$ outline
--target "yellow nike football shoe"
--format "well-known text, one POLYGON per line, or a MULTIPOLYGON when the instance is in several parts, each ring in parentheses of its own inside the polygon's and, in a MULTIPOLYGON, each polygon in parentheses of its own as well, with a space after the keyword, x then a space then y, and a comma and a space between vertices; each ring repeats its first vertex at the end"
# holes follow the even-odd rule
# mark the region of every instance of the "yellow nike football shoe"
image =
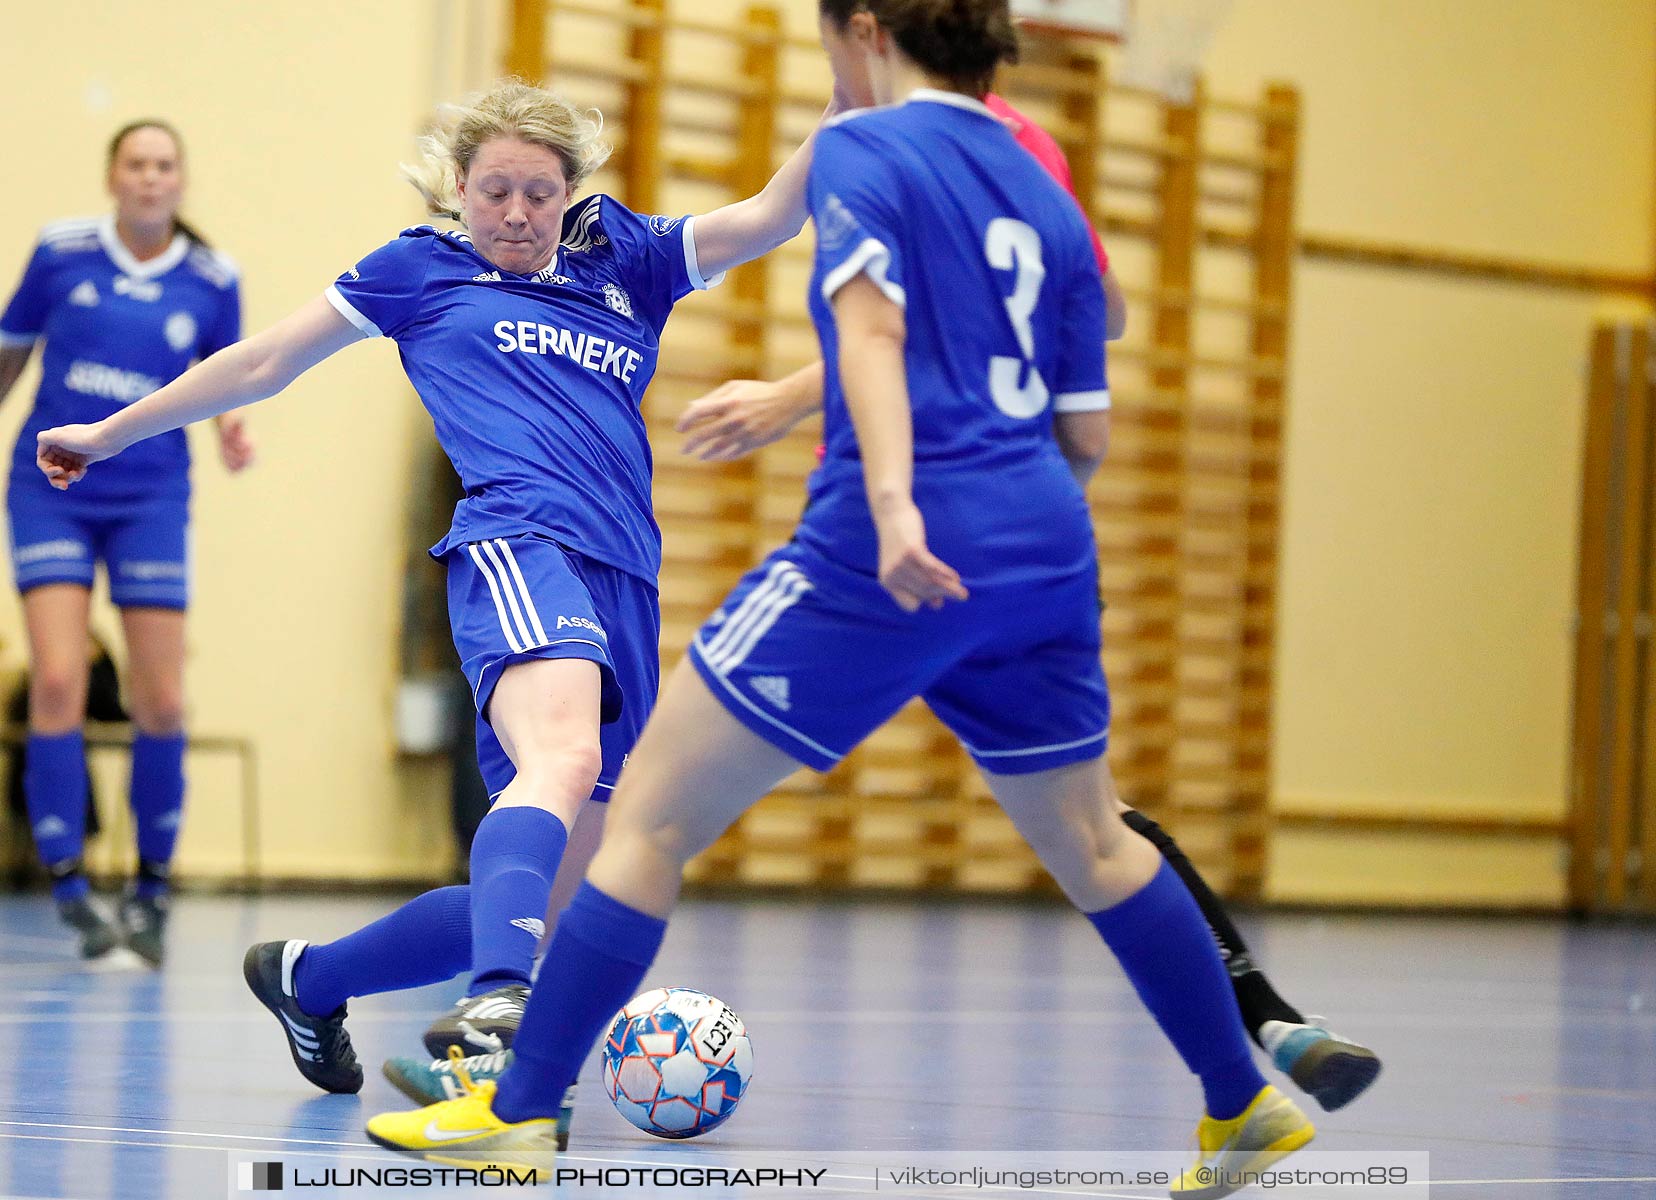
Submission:
MULTIPOLYGON (((539 1182, 550 1179, 557 1149, 557 1120, 550 1118, 533 1118, 518 1122, 504 1122, 491 1110, 497 1087, 493 1081, 477 1084, 456 1062, 455 1073, 465 1092, 459 1097, 412 1111, 381 1114, 370 1119, 365 1129, 370 1139, 385 1148, 417 1154, 430 1161, 478 1169, 533 1169, 539 1182)), ((462 1058, 457 1048, 451 1048, 451 1061, 462 1058)))
POLYGON ((1309 1143, 1314 1138, 1314 1126, 1290 1099, 1270 1085, 1262 1089, 1243 1112, 1234 1118, 1221 1121, 1204 1115, 1197 1129, 1199 1156, 1196 1165, 1183 1171, 1169 1192, 1177 1200, 1218 1200, 1254 1182, 1249 1174, 1260 1172, 1309 1143))

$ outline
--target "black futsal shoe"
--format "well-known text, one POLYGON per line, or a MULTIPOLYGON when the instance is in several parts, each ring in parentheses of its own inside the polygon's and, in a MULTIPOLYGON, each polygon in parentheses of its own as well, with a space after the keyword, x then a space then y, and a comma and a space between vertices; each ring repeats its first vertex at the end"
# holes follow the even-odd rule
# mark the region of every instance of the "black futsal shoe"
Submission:
POLYGON ((59 918, 78 934, 80 956, 86 960, 104 960, 120 947, 122 940, 120 930, 89 895, 83 895, 72 900, 58 902, 57 906, 59 918))
POLYGON ((165 895, 146 897, 130 894, 122 899, 119 911, 119 919, 125 945, 152 967, 158 968, 163 964, 169 902, 165 895))
POLYGON ((458 1047, 462 1056, 496 1053, 510 1048, 523 1015, 530 990, 529 985, 513 983, 456 1002, 452 1010, 428 1027, 423 1039, 428 1052, 435 1058, 447 1058, 450 1046, 458 1047))
POLYGON ((244 956, 244 976, 252 993, 281 1023, 295 1066, 305 1078, 326 1092, 354 1094, 362 1089, 364 1077, 343 1022, 348 1012, 343 1004, 325 1017, 314 1017, 302 1011, 295 998, 293 971, 308 942, 297 939, 254 944, 244 956))

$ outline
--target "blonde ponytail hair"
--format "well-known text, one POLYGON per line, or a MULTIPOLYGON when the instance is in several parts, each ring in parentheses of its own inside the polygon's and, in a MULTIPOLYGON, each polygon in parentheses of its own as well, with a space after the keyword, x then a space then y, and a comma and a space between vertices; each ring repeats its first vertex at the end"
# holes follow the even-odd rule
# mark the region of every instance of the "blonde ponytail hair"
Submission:
POLYGON ((479 147, 496 137, 509 137, 548 149, 559 157, 571 193, 609 158, 611 147, 600 139, 602 116, 595 110, 582 111, 555 94, 511 78, 459 104, 441 105, 434 130, 420 139, 418 162, 401 165, 401 175, 420 192, 431 215, 460 219, 458 181, 463 180, 479 147))

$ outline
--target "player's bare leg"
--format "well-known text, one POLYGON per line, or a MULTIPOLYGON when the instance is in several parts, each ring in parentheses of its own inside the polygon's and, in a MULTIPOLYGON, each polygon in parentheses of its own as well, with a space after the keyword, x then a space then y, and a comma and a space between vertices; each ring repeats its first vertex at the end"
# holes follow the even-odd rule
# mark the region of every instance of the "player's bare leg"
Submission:
POLYGON ((468 993, 427 1030, 424 1041, 430 1055, 444 1058, 454 1046, 464 1055, 492 1054, 510 1047, 527 999, 534 955, 544 933, 549 894, 567 846, 568 834, 596 784, 603 764, 600 737, 602 674, 598 663, 583 659, 531 659, 508 666, 494 687, 485 716, 516 772, 478 827, 471 852, 472 978, 468 993))
POLYGON ((613 795, 602 845, 588 873, 588 881, 615 899, 656 917, 667 917, 676 902, 686 862, 707 847, 747 809, 800 766, 797 761, 747 729, 714 696, 687 660, 674 669, 613 795))

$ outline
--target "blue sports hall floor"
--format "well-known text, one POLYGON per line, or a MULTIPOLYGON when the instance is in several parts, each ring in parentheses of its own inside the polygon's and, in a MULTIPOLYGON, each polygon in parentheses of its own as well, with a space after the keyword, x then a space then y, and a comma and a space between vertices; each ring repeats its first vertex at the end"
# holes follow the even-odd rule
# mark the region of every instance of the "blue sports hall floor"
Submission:
MULTIPOLYGON (((1166 1159, 1190 1144, 1200 1094, 1084 921, 1061 907, 1005 904, 698 900, 684 906, 648 983, 694 986, 727 1000, 746 1020, 756 1048, 756 1076, 739 1112, 721 1129, 693 1143, 664 1143, 636 1131, 611 1109, 589 1061, 565 1167, 603 1168, 713 1164, 823 1170, 818 1182, 790 1194, 870 1194, 874 1169, 931 1159, 965 1167, 1166 1159)), ((247 943, 295 935, 323 941, 387 910, 391 897, 184 897, 177 902, 165 971, 88 972, 75 960, 44 896, 0 895, 0 1198, 236 1197, 239 1162, 285 1162, 290 1193, 354 1195, 523 1194, 523 1189, 374 1188, 350 1170, 403 1165, 364 1140, 365 1117, 407 1104, 377 1073, 383 1057, 418 1052, 418 1033, 457 993, 452 985, 355 1001, 349 1024, 369 1077, 361 1096, 322 1096, 296 1075, 274 1020, 247 995, 239 965, 247 943)), ((1244 922, 1257 954, 1289 997, 1383 1054, 1387 1069, 1371 1093, 1336 1115, 1305 1105, 1319 1125, 1315 1150, 1342 1164, 1429 1153, 1430 1194, 1453 1200, 1622 1200, 1656 1197, 1656 929, 1543 920, 1262 914, 1244 922)), ((889 1188, 881 1195, 1154 1197, 1162 1187, 1089 1185, 889 1188)), ((748 1187, 671 1188, 629 1174, 620 1186, 542 1186, 569 1195, 755 1195, 748 1187)), ((1361 1190, 1311 1186, 1275 1189, 1288 1196, 1421 1196, 1421 1187, 1361 1190)))

